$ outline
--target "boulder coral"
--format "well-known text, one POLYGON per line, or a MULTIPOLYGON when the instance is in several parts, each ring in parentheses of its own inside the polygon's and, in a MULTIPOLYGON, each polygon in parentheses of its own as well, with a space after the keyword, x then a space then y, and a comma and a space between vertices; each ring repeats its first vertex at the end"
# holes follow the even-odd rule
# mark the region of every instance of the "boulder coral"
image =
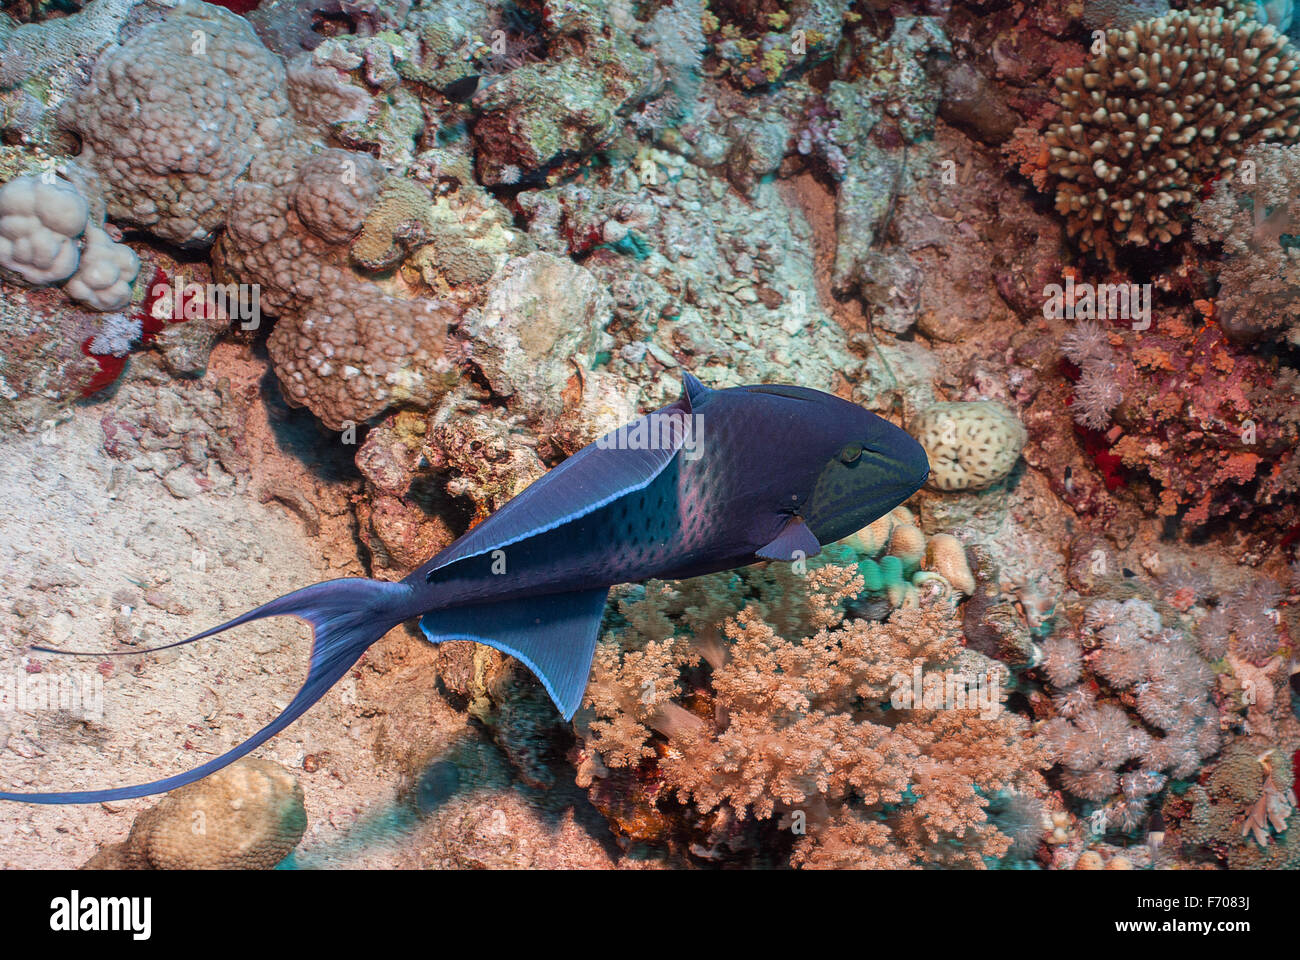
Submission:
POLYGON ((459 378, 457 357, 447 335, 458 314, 454 307, 432 299, 419 302, 393 298, 374 285, 359 283, 339 286, 301 312, 280 317, 266 345, 289 402, 307 407, 332 430, 343 430, 346 422, 363 423, 395 403, 412 402, 422 406, 434 404, 459 378))
POLYGON ((1019 458, 1028 436, 1023 424, 1005 405, 992 401, 936 403, 926 408, 909 423, 909 431, 926 450, 932 467, 928 486, 940 490, 981 490, 1001 481, 1009 474, 1019 458))
POLYGON ((244 759, 198 782, 180 788, 137 817, 126 841, 104 848, 86 863, 85 869, 172 870, 270 869, 282 861, 295 848, 307 827, 303 789, 286 769, 269 760, 244 759))
POLYGON ((118 242, 91 220, 89 203, 75 186, 60 180, 28 175, 14 178, 0 187, 0 269, 32 285, 62 283, 65 294, 97 311, 118 311, 131 302, 133 284, 141 264, 135 251, 118 242))
POLYGON ((245 20, 218 6, 183 0, 156 22, 146 24, 122 43, 106 49, 96 62, 88 84, 67 103, 59 121, 80 136, 83 146, 78 162, 98 175, 111 219, 144 227, 161 238, 181 245, 208 246, 225 220, 232 188, 254 156, 283 147, 293 134, 282 62, 265 48, 245 20))

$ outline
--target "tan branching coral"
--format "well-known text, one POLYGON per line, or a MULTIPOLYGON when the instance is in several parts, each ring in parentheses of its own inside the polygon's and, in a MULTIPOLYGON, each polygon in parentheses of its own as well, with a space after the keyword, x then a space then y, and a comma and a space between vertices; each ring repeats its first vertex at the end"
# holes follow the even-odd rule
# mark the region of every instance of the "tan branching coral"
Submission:
POLYGON ((1118 247, 1167 243, 1183 233, 1185 220, 1203 187, 1220 177, 1231 177, 1243 149, 1255 143, 1300 135, 1300 61, 1284 35, 1242 12, 1226 16, 1216 10, 1202 13, 1179 11, 1106 34, 1104 50, 1084 67, 1069 68, 1057 81, 1062 112, 1044 135, 1050 154, 1046 189, 1054 194, 1057 211, 1067 218, 1068 230, 1083 249, 1112 260, 1118 247))
POLYGON ((717 575, 673 585, 652 582, 619 603, 619 623, 599 644, 586 707, 576 720, 585 740, 580 779, 602 804, 601 779, 639 796, 672 794, 708 827, 692 848, 697 857, 719 842, 734 850, 745 824, 779 818, 779 828, 790 830, 790 861, 802 866, 912 867, 930 865, 979 866, 1006 853, 1011 843, 990 820, 985 809, 991 797, 1006 789, 1032 793, 1041 787, 1038 771, 1045 761, 1024 720, 1001 709, 1000 692, 1005 668, 964 649, 951 604, 940 600, 897 611, 884 623, 844 617, 843 604, 864 588, 855 568, 831 564, 800 574, 785 566, 717 575), (951 700, 954 679, 978 676, 987 697, 951 700), (923 707, 912 703, 913 680, 925 673, 923 707))

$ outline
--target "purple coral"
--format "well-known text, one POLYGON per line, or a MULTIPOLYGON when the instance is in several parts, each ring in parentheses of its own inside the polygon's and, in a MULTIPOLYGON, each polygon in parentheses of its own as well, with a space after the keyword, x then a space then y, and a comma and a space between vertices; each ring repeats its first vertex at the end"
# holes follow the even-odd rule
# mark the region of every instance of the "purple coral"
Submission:
POLYGON ((1096 769, 1082 772, 1066 768, 1062 774, 1062 781, 1069 792, 1081 798, 1098 802, 1106 799, 1115 792, 1118 778, 1114 770, 1096 769))
POLYGON ((1100 324, 1091 320, 1081 320, 1062 338, 1061 349, 1066 358, 1077 366, 1082 367, 1090 360, 1109 360, 1113 354, 1106 329, 1100 324))
MULTIPOLYGON (((1164 788, 1167 774, 1185 778, 1218 749, 1217 709, 1209 696, 1215 676, 1183 632, 1167 628, 1151 603, 1138 599, 1120 601, 1102 599, 1092 602, 1085 611, 1083 638, 1044 644, 1051 665, 1052 653, 1068 650, 1067 644, 1096 649, 1085 664, 1101 685, 1099 694, 1083 682, 1052 696, 1057 715, 1039 730, 1062 768, 1061 785, 1077 798, 1106 805, 1108 828, 1129 832, 1145 819, 1149 798, 1164 788), (1122 689, 1133 693, 1126 706, 1099 698, 1122 689), (1123 768, 1136 762, 1142 765, 1135 770, 1123 768)), ((1217 615, 1227 625, 1226 612, 1217 615)))
POLYGON ((1041 644, 1044 655, 1043 667, 1053 685, 1064 687, 1074 683, 1080 678, 1082 667, 1082 654, 1078 644, 1071 638, 1062 636, 1049 638, 1041 644))

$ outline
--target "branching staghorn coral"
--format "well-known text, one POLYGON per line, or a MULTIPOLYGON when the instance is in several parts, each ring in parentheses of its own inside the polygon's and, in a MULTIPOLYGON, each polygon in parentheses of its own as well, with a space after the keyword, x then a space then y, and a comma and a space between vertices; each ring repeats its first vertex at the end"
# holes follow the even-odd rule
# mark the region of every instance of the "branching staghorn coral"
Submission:
POLYGON ((998 692, 978 704, 955 694, 955 678, 979 672, 999 690, 1005 668, 964 649, 952 605, 935 597, 896 612, 884 623, 844 617, 843 605, 863 590, 863 578, 851 567, 829 563, 801 576, 787 565, 728 573, 670 585, 655 581, 627 593, 598 648, 586 706, 576 720, 584 741, 579 777, 624 835, 631 835, 628 796, 642 826, 649 817, 678 817, 693 829, 692 853, 706 858, 721 845, 737 849, 737 834, 778 825, 791 863, 804 866, 981 866, 1004 855, 1013 841, 997 830, 984 809, 1000 791, 1034 794, 1045 757, 1022 719, 1000 709, 998 692), (911 709, 912 681, 925 673, 923 708, 911 709))
POLYGON ((1083 67, 1072 68, 1057 80, 1062 112, 1043 135, 1049 154, 1046 190, 1054 195, 1056 210, 1066 218, 1068 231, 1084 250, 1113 261, 1118 247, 1167 244, 1180 234, 1201 189, 1220 177, 1230 177, 1246 146, 1300 135, 1300 92, 1294 88, 1300 62, 1282 34, 1242 11, 1228 16, 1213 10, 1202 12, 1180 11, 1107 33, 1103 51, 1083 67))

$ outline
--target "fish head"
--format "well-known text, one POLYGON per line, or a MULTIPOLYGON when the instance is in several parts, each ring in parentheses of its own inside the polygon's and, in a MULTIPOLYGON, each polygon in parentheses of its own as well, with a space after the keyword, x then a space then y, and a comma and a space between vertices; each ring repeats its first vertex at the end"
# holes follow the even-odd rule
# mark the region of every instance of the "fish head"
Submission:
POLYGON ((819 543, 828 544, 846 537, 904 502, 924 484, 931 470, 924 448, 906 432, 860 406, 820 391, 794 387, 755 387, 760 392, 780 391, 780 395, 801 401, 788 414, 796 420, 795 429, 784 431, 788 444, 782 459, 796 465, 788 479, 793 491, 780 508, 802 518, 819 543))

